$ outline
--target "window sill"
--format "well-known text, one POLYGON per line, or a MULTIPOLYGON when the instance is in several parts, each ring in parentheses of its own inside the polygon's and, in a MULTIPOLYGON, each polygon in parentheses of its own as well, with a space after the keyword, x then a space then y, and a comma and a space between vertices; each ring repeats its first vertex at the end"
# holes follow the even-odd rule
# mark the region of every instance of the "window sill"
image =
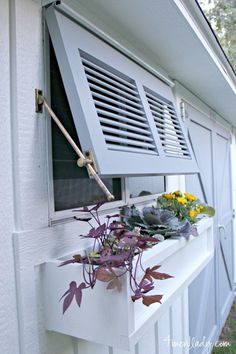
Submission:
POLYGON ((77 264, 71 264, 58 269, 61 260, 52 260, 43 265, 44 290, 45 294, 44 300, 46 320, 45 325, 46 329, 51 330, 78 338, 127 350, 131 348, 145 332, 147 328, 164 314, 180 293, 184 291, 193 280, 208 263, 212 259, 214 250, 213 239, 213 221, 207 218, 199 222, 198 226, 199 237, 193 237, 167 240, 144 252, 143 257, 143 267, 151 267, 158 264, 162 265, 161 271, 173 275, 174 277, 157 283, 157 293, 164 294, 161 304, 153 304, 148 308, 138 301, 133 304, 127 279, 124 275, 122 292, 108 291, 103 282, 98 282, 93 290, 86 290, 80 309, 74 301, 66 313, 62 315, 62 303, 58 301, 72 279, 76 279, 77 283, 82 282, 81 265, 77 264))

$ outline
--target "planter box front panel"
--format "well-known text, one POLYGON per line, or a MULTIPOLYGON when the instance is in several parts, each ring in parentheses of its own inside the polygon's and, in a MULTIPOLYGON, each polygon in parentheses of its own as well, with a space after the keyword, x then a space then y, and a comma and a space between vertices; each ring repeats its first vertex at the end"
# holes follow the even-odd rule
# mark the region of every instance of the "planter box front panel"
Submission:
POLYGON ((152 324, 165 315, 176 300, 187 288, 192 281, 208 263, 213 256, 213 238, 212 219, 204 219, 198 224, 199 236, 193 237, 167 240, 144 252, 143 259, 144 268, 159 264, 163 265, 160 270, 175 277, 161 281, 157 281, 153 294, 163 294, 162 304, 153 304, 148 307, 144 306, 141 301, 132 302, 128 279, 125 275, 122 280, 122 289, 120 293, 115 290, 106 290, 106 284, 98 281, 93 289, 84 289, 81 307, 79 308, 74 300, 64 315, 62 313, 62 302, 58 302, 62 295, 68 288, 71 281, 76 281, 78 286, 83 280, 82 275, 82 266, 78 264, 72 264, 58 268, 61 260, 50 261, 44 264, 45 324, 47 329, 90 341, 108 345, 114 347, 125 349, 133 347, 152 324))

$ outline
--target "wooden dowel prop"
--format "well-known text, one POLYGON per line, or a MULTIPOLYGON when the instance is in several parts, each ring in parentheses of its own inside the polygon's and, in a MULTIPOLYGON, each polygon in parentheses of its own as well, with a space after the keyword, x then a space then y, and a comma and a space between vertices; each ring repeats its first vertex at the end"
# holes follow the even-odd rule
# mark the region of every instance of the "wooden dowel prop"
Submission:
POLYGON ((107 188, 94 169, 91 165, 92 160, 86 159, 86 158, 82 152, 78 147, 56 115, 48 104, 46 100, 43 96, 39 96, 40 101, 43 103, 49 114, 58 127, 72 147, 76 153, 79 157, 79 167, 86 166, 89 173, 94 179, 105 194, 108 201, 111 201, 115 199, 114 195, 110 193, 110 192, 107 188))

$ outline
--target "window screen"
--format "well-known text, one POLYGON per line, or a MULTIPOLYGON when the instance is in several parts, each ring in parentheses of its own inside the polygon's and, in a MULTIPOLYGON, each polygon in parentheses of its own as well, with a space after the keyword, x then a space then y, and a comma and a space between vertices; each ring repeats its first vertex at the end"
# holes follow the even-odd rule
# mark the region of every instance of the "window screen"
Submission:
MULTIPOLYGON (((91 205, 101 201, 105 200, 105 196, 95 181, 89 178, 86 168, 79 168, 76 163, 78 158, 76 154, 58 128, 52 121, 51 132, 52 130, 52 145, 53 167, 53 180, 55 211, 70 209, 81 206, 91 205)), ((51 94, 51 102, 52 108, 76 143, 80 148, 80 144, 70 110, 60 73, 56 58, 52 45, 50 45, 50 72, 51 94)), ((116 200, 121 199, 121 180, 118 178, 107 178, 103 180, 107 187, 114 195, 116 200)))

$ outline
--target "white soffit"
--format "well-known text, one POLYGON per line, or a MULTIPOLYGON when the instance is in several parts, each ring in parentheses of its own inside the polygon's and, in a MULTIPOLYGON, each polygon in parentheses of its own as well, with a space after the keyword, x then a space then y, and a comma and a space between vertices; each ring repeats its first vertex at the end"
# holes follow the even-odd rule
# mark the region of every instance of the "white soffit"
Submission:
MULTIPOLYGON (((157 63, 168 73, 171 78, 178 81, 189 90, 196 95, 232 124, 236 126, 236 78, 229 75, 228 71, 208 44, 183 5, 184 1, 176 0, 137 0, 133 1, 121 0, 65 0, 64 3, 68 4, 72 3, 77 6, 79 11, 98 19, 98 23, 103 23, 106 28, 111 28, 111 32, 114 32, 122 38, 131 43, 133 48, 136 48, 139 53, 143 52, 146 57, 150 58, 150 62, 157 63)), ((195 0, 188 0, 194 7, 195 5, 195 0)))

